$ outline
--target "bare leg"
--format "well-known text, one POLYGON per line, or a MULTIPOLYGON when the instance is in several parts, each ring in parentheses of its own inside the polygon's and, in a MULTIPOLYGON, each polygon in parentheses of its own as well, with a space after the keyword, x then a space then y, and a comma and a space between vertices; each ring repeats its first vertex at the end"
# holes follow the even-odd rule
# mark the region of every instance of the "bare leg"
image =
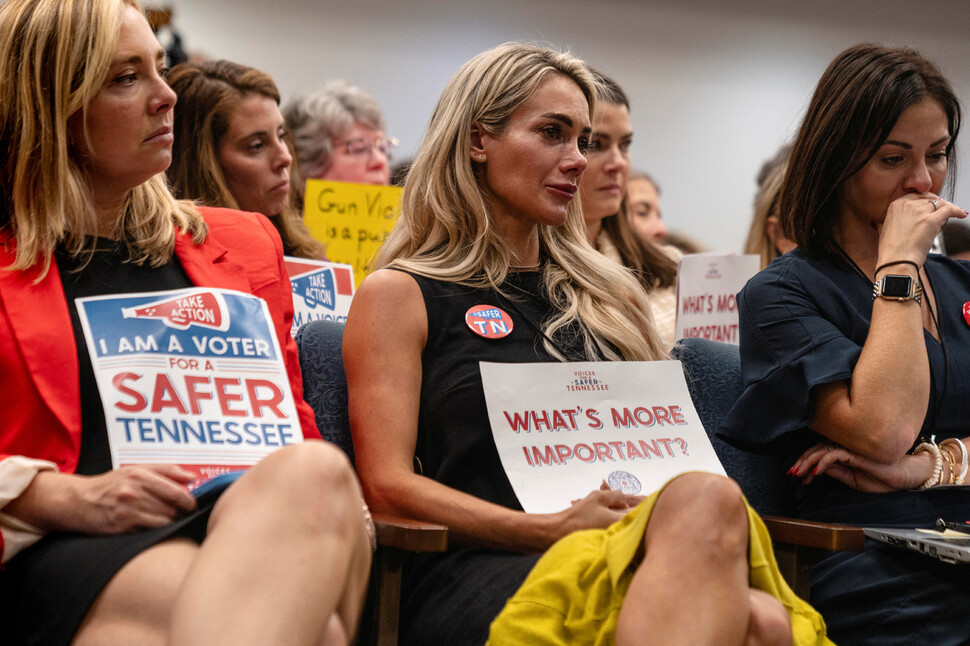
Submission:
POLYGON ((371 557, 362 517, 360 491, 347 458, 337 449, 322 442, 309 442, 277 451, 254 467, 222 496, 213 511, 206 539, 185 580, 175 603, 170 643, 185 646, 196 644, 323 644, 333 613, 348 634, 352 634, 360 614, 371 557))
POLYGON ((748 581, 748 523, 740 491, 735 482, 722 477, 700 473, 688 473, 671 482, 657 500, 644 538, 645 556, 632 581, 619 616, 616 638, 617 646, 661 644, 669 646, 713 644, 724 645, 744 645, 749 629, 750 603, 748 581))
POLYGON ((360 490, 348 462, 339 450, 317 441, 277 451, 253 468, 220 498, 210 519, 208 533, 202 547, 187 539, 172 539, 142 552, 123 567, 102 591, 75 637, 74 646, 111 646, 210 643, 347 645, 359 618, 370 565, 370 546, 363 527, 360 490))
POLYGON ((791 646, 793 639, 791 621, 783 604, 771 595, 761 590, 755 589, 749 589, 750 610, 749 631, 744 646, 791 646))
POLYGON ((127 563, 111 580, 98 597, 78 631, 73 642, 74 646, 128 646, 135 643, 144 646, 162 646, 166 642, 171 616, 171 609, 185 574, 190 567, 199 549, 198 543, 187 539, 173 539, 146 550, 127 563))

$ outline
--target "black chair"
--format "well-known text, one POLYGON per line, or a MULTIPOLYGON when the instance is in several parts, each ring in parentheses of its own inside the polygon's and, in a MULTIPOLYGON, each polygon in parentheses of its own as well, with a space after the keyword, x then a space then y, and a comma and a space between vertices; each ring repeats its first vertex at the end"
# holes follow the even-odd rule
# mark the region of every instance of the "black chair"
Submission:
POLYGON ((797 480, 786 475, 788 467, 781 456, 754 454, 737 448, 716 437, 715 433, 743 390, 738 346, 697 338, 679 340, 672 350, 672 357, 682 362, 690 394, 701 421, 727 474, 738 482, 750 504, 762 517, 773 539, 775 554, 783 574, 796 593, 807 599, 811 580, 810 567, 829 551, 862 550, 864 545, 864 535, 860 527, 794 519, 797 480))
MULTIPOLYGON (((372 570, 372 580, 357 642, 362 645, 395 646, 397 642, 402 565, 410 552, 439 552, 447 549, 447 528, 436 524, 375 513, 374 518, 377 531, 378 546, 372 570)), ((304 397, 314 411, 317 424, 323 438, 343 449, 353 464, 354 458, 348 411, 348 395, 342 357, 343 324, 322 320, 308 323, 301 328, 296 337, 303 377, 304 397)))

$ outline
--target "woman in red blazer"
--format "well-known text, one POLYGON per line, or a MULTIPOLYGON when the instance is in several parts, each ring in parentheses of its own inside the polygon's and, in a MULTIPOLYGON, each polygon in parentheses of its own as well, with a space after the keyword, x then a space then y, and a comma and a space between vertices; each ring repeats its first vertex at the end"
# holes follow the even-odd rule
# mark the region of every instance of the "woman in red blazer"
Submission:
POLYGON ((196 475, 174 464, 110 467, 103 410, 74 297, 206 286, 247 292, 265 300, 280 344, 304 438, 319 440, 310 408, 303 401, 296 351, 289 333, 292 305, 279 236, 263 216, 218 209, 201 209, 171 197, 162 175, 171 161, 173 93, 164 80, 165 55, 134 0, 9 0, 0 7, 0 40, 11 44, 0 56, 0 139, 8 153, 0 168, 0 541, 0 634, 4 643, 234 643, 346 643, 353 636, 371 559, 357 481, 341 452, 317 440, 281 448, 258 463, 213 501, 197 500, 188 490, 196 475))

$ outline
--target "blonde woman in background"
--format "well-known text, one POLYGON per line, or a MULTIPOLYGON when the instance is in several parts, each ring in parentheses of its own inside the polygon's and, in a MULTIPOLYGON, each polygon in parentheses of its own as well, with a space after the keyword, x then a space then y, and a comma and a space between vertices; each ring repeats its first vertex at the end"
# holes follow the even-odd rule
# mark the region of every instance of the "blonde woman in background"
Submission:
POLYGON ((773 159, 766 163, 765 167, 759 175, 761 179, 755 199, 755 211, 743 253, 760 255, 761 260, 761 269, 765 268, 776 258, 798 246, 792 241, 785 237, 780 219, 781 194, 787 172, 789 147, 785 146, 773 159))

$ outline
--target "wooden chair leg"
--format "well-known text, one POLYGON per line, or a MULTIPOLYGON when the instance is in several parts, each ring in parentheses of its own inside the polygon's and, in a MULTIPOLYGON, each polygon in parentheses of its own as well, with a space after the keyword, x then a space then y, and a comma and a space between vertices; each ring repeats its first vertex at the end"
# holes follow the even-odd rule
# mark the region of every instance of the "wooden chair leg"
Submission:
POLYGON ((409 552, 381 545, 375 554, 371 574, 371 582, 361 621, 358 640, 359 646, 397 646, 400 606, 402 568, 409 552))
POLYGON ((812 547, 782 543, 774 543, 775 556, 783 576, 795 593, 801 598, 808 601, 812 579, 812 569, 814 565, 834 552, 828 550, 812 547))

